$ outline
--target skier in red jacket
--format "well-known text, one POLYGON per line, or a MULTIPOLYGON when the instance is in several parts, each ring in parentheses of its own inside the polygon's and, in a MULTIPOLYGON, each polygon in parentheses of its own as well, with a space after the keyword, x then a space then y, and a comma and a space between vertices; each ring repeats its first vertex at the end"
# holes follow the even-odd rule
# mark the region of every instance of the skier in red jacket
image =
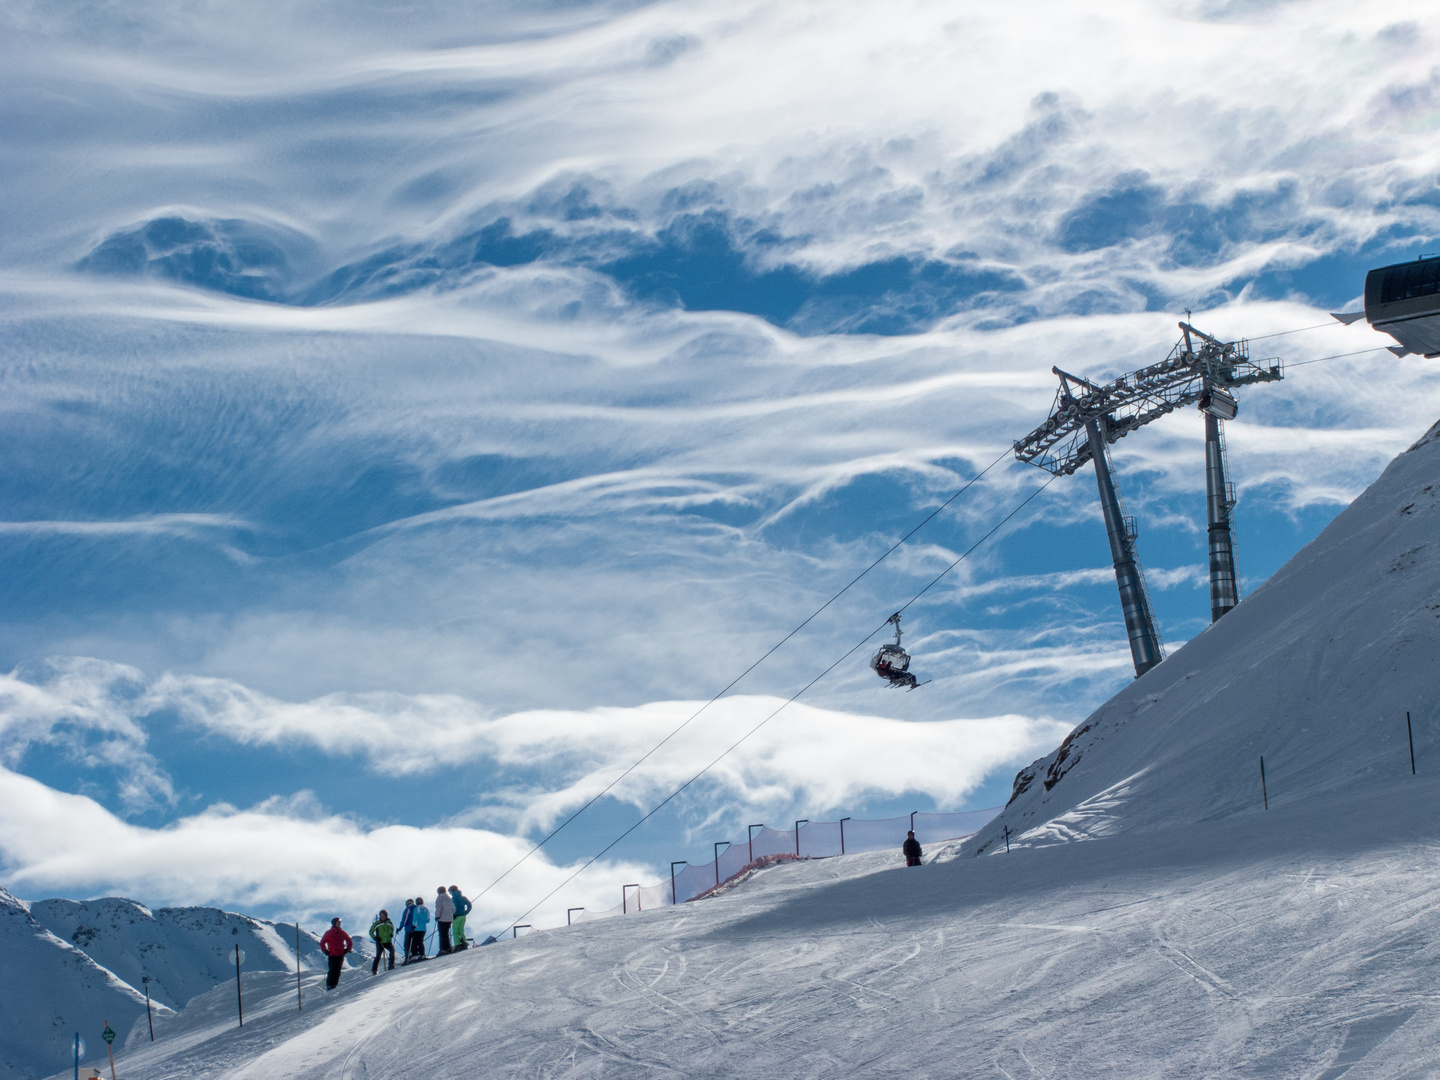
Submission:
POLYGON ((332 919, 331 926, 320 939, 320 948, 328 958, 328 970, 326 984, 326 991, 337 988, 346 955, 353 950, 353 939, 341 928, 341 919, 337 917, 332 919))

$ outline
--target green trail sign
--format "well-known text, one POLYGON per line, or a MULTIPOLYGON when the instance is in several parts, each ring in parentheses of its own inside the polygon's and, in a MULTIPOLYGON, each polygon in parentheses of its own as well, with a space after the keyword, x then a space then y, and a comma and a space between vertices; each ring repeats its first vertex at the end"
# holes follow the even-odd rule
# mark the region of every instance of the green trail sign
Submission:
POLYGON ((117 1033, 111 1028, 107 1024, 102 1033, 102 1039, 108 1044, 113 1044, 117 1033))

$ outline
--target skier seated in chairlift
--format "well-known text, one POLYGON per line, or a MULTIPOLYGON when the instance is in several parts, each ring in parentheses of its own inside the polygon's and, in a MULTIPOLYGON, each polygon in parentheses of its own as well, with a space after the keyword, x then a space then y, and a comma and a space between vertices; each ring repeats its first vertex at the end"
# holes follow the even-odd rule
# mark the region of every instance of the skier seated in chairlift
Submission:
POLYGON ((918 684, 917 677, 908 671, 910 656, 901 646, 900 616, 898 612, 887 621, 895 626, 896 639, 895 643, 882 645, 871 659, 870 666, 879 676, 887 680, 892 688, 904 687, 908 690, 914 689, 918 684))

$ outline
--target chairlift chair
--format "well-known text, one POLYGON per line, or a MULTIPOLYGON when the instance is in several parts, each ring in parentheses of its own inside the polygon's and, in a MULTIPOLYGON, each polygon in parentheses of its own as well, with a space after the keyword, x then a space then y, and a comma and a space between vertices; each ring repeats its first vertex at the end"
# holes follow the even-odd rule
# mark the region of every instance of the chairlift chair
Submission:
POLYGON ((886 622, 895 626, 895 642, 882 645, 871 658, 870 667, 882 678, 886 679, 892 689, 902 687, 912 691, 919 684, 915 675, 908 670, 911 658, 901 645, 900 613, 896 612, 886 622))

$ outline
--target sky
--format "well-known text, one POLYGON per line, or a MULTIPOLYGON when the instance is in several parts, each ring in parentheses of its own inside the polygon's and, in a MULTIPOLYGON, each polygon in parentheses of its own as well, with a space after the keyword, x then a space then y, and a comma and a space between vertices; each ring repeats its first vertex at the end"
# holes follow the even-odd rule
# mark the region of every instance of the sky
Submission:
MULTIPOLYGON (((207 903, 284 918, 368 914, 452 882, 474 896, 590 798, 619 783, 478 903, 475 924, 563 921, 566 906, 612 907, 624 882, 663 879, 671 859, 699 859, 747 826, 1003 804, 1016 772, 1133 677, 1091 474, 1058 479, 1006 520, 1048 477, 1009 452, 1051 409, 1055 367, 1105 379, 1165 358, 1183 320, 1287 365, 1284 381, 1247 389, 1227 434, 1242 585, 1253 591, 1440 415, 1436 362, 1384 352, 1387 337, 1327 315, 1359 308, 1365 270, 1440 249, 1440 16, 1429 3, 1219 2, 994 5, 964 2, 340 3, 33 3, 0 1, 0 414, 0 880, 20 897, 128 895, 153 905, 207 903), (903 616, 922 689, 890 692, 866 667, 883 620, 974 547, 903 616), (771 720, 584 873, 543 897, 772 712, 771 720), (771 655, 766 653, 962 486, 977 482, 771 655)), ((1113 459, 1168 652, 1207 627, 1202 422, 1187 409, 1118 442, 1113 459)))

